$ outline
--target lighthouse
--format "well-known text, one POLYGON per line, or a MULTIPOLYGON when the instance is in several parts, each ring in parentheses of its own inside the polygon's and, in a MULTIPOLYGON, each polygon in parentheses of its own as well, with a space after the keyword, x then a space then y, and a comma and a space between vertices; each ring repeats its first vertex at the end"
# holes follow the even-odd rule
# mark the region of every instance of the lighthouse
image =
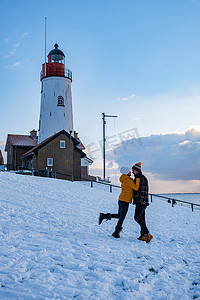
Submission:
POLYGON ((58 48, 58 44, 54 44, 54 49, 49 52, 48 56, 48 62, 42 65, 41 80, 41 104, 40 109, 39 128, 38 143, 41 143, 49 137, 63 130, 71 134, 74 132, 73 127, 72 95, 71 90, 72 76, 72 72, 65 67, 65 56, 63 52, 58 48))

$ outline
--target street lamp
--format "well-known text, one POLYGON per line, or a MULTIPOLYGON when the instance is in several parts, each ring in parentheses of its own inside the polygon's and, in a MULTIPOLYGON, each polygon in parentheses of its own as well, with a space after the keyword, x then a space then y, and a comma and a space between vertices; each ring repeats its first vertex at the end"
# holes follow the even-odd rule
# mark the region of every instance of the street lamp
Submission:
POLYGON ((107 115, 104 113, 102 113, 103 127, 103 178, 105 181, 105 169, 106 153, 106 139, 105 130, 106 120, 104 119, 109 118, 116 118, 119 116, 107 115))

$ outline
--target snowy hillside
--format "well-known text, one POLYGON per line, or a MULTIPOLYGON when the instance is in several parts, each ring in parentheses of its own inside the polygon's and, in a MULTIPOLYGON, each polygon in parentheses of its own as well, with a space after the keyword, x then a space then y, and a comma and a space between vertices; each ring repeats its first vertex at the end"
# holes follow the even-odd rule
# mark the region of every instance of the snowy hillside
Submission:
POLYGON ((109 299, 153 299, 157 300, 174 299, 200 299, 200 211, 192 211, 188 208, 175 206, 173 209, 169 204, 155 199, 147 209, 147 224, 154 237, 150 244, 137 240, 139 233, 139 225, 133 221, 134 206, 130 206, 129 210, 120 239, 116 239, 111 236, 116 224, 116 219, 98 225, 98 218, 99 212, 117 212, 117 200, 119 192, 112 193, 96 188, 91 188, 85 184, 78 182, 71 182, 47 178, 43 178, 20 175, 5 172, 0 174, 0 295, 0 299, 109 299))

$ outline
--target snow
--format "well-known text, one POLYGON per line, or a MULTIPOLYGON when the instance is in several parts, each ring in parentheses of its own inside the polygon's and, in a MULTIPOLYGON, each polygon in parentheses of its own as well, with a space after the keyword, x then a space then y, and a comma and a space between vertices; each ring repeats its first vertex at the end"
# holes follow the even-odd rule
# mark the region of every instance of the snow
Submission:
POLYGON ((129 211, 123 227, 120 239, 116 239, 111 236, 116 224, 116 219, 98 225, 98 218, 99 212, 116 212, 119 190, 112 193, 107 190, 96 188, 92 188, 86 183, 36 177, 5 172, 0 172, 0 179, 0 299, 108 299, 153 299, 157 300, 174 299, 200 299, 200 234, 199 230, 200 210, 191 211, 188 207, 177 206, 173 208, 166 202, 155 199, 147 209, 147 226, 154 237, 149 244, 138 240, 139 232, 139 225, 133 220, 134 206, 130 205, 129 211))

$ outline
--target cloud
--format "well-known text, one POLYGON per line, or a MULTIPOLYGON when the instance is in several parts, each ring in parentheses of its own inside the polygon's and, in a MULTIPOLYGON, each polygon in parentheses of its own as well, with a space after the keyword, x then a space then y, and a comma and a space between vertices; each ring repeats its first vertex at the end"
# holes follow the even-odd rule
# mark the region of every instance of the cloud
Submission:
POLYGON ((14 44, 12 49, 10 53, 10 54, 14 55, 18 47, 20 46, 21 42, 17 42, 19 43, 14 44))
POLYGON ((169 181, 182 180, 200 180, 200 131, 195 129, 191 129, 182 134, 177 133, 167 134, 153 135, 141 138, 139 144, 139 139, 133 139, 127 140, 120 144, 117 149, 117 155, 111 152, 107 155, 107 159, 114 160, 116 155, 117 162, 120 168, 123 165, 133 165, 135 162, 142 161, 142 168, 144 172, 148 172, 152 174, 156 180, 165 180, 169 181))
POLYGON ((135 94, 133 94, 127 97, 116 98, 118 99, 116 100, 127 101, 135 97, 135 94))
POLYGON ((12 68, 17 67, 22 64, 19 60, 18 62, 16 62, 8 67, 12 68))
POLYGON ((28 33, 26 32, 22 34, 20 38, 22 41, 27 35, 28 37, 28 33))
MULTIPOLYGON (((20 36, 18 41, 12 45, 12 48, 8 56, 8 54, 7 54, 3 56, 3 58, 7 58, 11 55, 15 55, 17 50, 20 46, 21 45, 23 40, 29 35, 27 34, 29 33, 25 32, 20 35, 22 36, 20 36)), ((12 37, 8 37, 4 39, 6 43, 10 42, 12 39, 12 37)))
MULTIPOLYGON (((150 193, 160 194, 167 193, 200 193, 200 180, 165 180, 155 179, 155 175, 149 172, 145 172, 143 173, 147 176, 149 183, 150 193)), ((119 180, 121 173, 119 172, 118 165, 115 170, 113 169, 106 168, 106 178, 109 177, 112 183, 120 186, 120 182, 119 180)), ((90 169, 90 174, 97 176, 102 177, 102 169, 99 165, 99 167, 91 166, 90 169)))
POLYGON ((4 147, 6 142, 7 141, 4 140, 0 141, 0 146, 4 147))

